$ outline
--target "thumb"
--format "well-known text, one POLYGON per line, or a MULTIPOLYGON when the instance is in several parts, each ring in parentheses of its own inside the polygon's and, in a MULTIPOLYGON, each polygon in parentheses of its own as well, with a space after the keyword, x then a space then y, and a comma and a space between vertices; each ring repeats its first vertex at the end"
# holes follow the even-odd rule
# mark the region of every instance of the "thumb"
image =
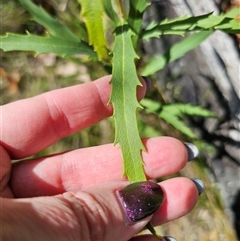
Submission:
POLYGON ((129 184, 126 180, 122 182, 105 184, 99 186, 86 189, 76 192, 67 192, 57 196, 22 199, 3 199, 2 204, 3 240, 36 240, 52 240, 63 241, 68 240, 93 241, 126 241, 142 230, 150 220, 151 216, 161 204, 163 195, 162 191, 159 185, 152 182, 145 182, 129 184))

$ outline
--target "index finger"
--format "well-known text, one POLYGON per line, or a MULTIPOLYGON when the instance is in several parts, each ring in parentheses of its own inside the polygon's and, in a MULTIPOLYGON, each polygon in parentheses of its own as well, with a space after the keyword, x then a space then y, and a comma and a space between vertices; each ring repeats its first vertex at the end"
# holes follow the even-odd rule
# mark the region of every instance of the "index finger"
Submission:
MULTIPOLYGON (((2 120, 0 124, 1 132, 2 130, 0 143, 8 151, 12 158, 21 158, 32 155, 49 146, 61 138, 74 133, 103 119, 112 114, 112 106, 108 104, 111 88, 109 83, 111 76, 105 76, 95 81, 45 93, 35 97, 15 102, 2 106, 1 109, 2 120)), ((140 92, 145 92, 145 87, 140 92)))

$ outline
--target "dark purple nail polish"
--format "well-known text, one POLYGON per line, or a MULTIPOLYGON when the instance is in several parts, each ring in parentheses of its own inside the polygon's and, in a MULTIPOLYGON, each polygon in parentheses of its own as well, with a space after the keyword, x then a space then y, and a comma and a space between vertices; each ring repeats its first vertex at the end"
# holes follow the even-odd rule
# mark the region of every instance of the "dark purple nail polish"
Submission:
POLYGON ((148 181, 142 182, 136 182, 129 185, 121 190, 117 191, 117 195, 120 201, 122 207, 127 219, 128 223, 136 222, 141 220, 148 216, 152 215, 159 207, 162 203, 164 198, 164 194, 160 186, 156 183, 148 181))
POLYGON ((142 77, 144 80, 145 81, 147 90, 151 88, 152 83, 150 78, 145 76, 142 76, 142 77))

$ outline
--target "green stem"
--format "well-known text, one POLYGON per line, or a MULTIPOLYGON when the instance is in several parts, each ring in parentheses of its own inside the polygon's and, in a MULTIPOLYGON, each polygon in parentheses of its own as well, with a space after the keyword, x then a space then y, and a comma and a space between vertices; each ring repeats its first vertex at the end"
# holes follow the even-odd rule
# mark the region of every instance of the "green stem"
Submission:
POLYGON ((157 233, 151 223, 150 221, 146 226, 151 233, 158 239, 163 241, 164 240, 163 237, 162 237, 158 234, 157 233))

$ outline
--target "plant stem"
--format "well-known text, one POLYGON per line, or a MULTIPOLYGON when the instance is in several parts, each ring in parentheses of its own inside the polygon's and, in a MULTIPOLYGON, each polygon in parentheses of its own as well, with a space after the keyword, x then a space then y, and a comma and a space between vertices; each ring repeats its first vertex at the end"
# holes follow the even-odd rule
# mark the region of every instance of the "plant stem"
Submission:
POLYGON ((163 241, 163 237, 162 237, 159 235, 157 233, 151 223, 150 221, 146 226, 146 227, 155 237, 161 241, 163 241))

